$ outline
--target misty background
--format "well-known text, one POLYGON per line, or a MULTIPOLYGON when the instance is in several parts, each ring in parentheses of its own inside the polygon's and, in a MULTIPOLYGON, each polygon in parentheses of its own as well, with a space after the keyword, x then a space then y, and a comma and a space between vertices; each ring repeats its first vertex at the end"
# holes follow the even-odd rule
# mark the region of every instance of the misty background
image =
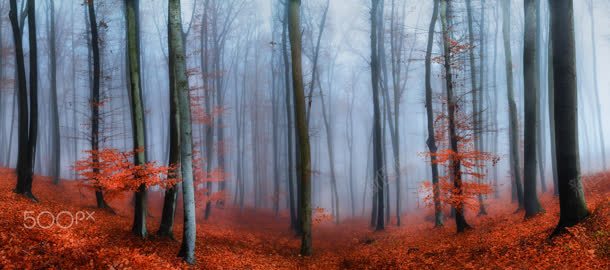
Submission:
MULTIPOLYGON (((224 101, 215 109, 224 117, 224 128, 225 140, 214 144, 214 148, 223 147, 227 163, 225 178, 232 202, 240 163, 245 187, 246 204, 270 209, 273 201, 273 177, 281 179, 280 201, 283 209, 287 207, 286 116, 281 54, 283 9, 277 0, 238 0, 216 1, 212 13, 218 25, 221 48, 218 70, 204 74, 201 69, 203 0, 186 0, 182 3, 184 33, 187 43, 187 62, 190 86, 196 96, 203 97, 202 75, 222 82, 224 101), (277 152, 279 171, 274 168, 274 150, 277 152), (276 139, 271 135, 275 124, 280 128, 276 139), (237 147, 239 131, 242 135, 241 147, 237 147)), ((373 111, 370 77, 370 4, 364 0, 330 0, 318 65, 321 90, 316 86, 312 96, 310 127, 313 171, 313 206, 331 209, 330 164, 321 100, 324 99, 332 129, 332 144, 341 212, 350 213, 350 184, 352 182, 357 214, 369 208, 372 195, 371 135, 373 111), (350 179, 350 154, 348 140, 353 127, 352 175, 350 179)), ((430 181, 429 164, 425 156, 427 135, 424 101, 424 57, 433 1, 385 0, 386 10, 392 5, 405 17, 396 25, 404 30, 402 38, 404 91, 400 99, 400 153, 404 211, 424 207, 422 183, 430 181)), ((608 1, 584 0, 575 2, 576 46, 578 71, 580 151, 583 174, 603 171, 602 153, 608 153, 610 108, 603 106, 610 101, 610 19, 605 15, 610 9, 608 1), (597 84, 600 99, 594 98, 597 84), (596 118, 599 104, 601 119, 596 118)), ((60 117, 62 179, 76 178, 71 166, 91 147, 87 141, 89 112, 90 72, 87 7, 79 0, 56 0, 54 6, 56 17, 55 27, 58 43, 58 102, 60 117)), ((167 3, 162 0, 140 0, 142 84, 146 118, 147 158, 165 164, 168 159, 169 94, 167 52, 167 3)), ((132 149, 127 83, 123 0, 96 1, 102 58, 102 94, 104 98, 101 148, 132 149)), ((508 122, 500 5, 491 0, 483 7, 475 0, 475 28, 482 23, 480 13, 485 8, 485 30, 473 45, 477 50, 483 36, 485 40, 483 69, 485 100, 483 105, 489 123, 497 123, 497 128, 485 131, 486 151, 493 151, 502 158, 496 166, 500 190, 510 190, 508 122), (494 137, 499 138, 497 147, 491 145, 494 137)), ((0 163, 6 167, 14 167, 17 159, 17 144, 13 40, 8 15, 8 1, 1 1, 0 7, 0 163)), ((36 155, 35 170, 37 174, 50 175, 52 170, 51 133, 49 58, 49 18, 50 0, 37 1, 40 133, 36 155)), ((302 20, 305 81, 306 94, 312 83, 312 56, 326 0, 303 0, 302 20)), ((512 46, 517 105, 523 121, 523 1, 512 1, 512 46)), ((552 188, 547 97, 543 89, 541 97, 544 162, 547 188, 552 188)), ((432 86, 436 96, 442 96, 442 74, 440 65, 434 62, 432 86)), ((205 121, 193 124, 194 140, 198 146, 203 145, 205 121)), ((467 67, 458 71, 461 93, 468 91, 467 67)), ((391 161, 392 149, 390 135, 386 132, 386 164, 391 161)), ((456 23, 464 21, 463 2, 457 0, 456 23)), ((442 54, 439 33, 433 48, 433 58, 442 54)), ((388 168, 390 196, 395 196, 392 170, 388 168)), ((548 22, 548 4, 543 0, 542 22, 548 22)), ((547 23, 542 23, 543 45, 547 42, 547 23)), ((541 61, 546 62, 547 47, 543 46, 541 61)), ((390 12, 386 11, 384 23, 388 29, 390 12)), ((488 181, 494 168, 488 167, 488 181)), ((24 42, 26 58, 29 50, 24 42)))

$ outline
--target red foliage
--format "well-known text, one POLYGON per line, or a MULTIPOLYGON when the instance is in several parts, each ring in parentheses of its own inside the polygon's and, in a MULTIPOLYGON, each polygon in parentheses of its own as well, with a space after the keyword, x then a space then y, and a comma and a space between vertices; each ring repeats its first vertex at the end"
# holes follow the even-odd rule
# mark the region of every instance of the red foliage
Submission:
POLYGON ((97 151, 91 150, 85 151, 88 155, 84 158, 76 162, 74 168, 81 177, 81 183, 86 187, 96 190, 101 190, 105 192, 107 198, 125 191, 136 191, 140 185, 144 184, 148 187, 157 185, 165 189, 174 185, 180 180, 175 177, 168 177, 169 173, 174 170, 174 166, 159 166, 154 162, 137 165, 132 161, 135 155, 144 151, 143 149, 123 152, 117 149, 107 148, 97 151))
MULTIPOLYGON (((454 207, 469 206, 474 206, 476 202, 475 197, 481 194, 488 194, 492 192, 491 186, 482 182, 486 176, 486 170, 489 165, 495 166, 499 160, 498 156, 492 153, 480 151, 476 150, 474 146, 475 140, 475 134, 481 131, 472 129, 472 115, 464 112, 461 106, 456 106, 455 117, 456 137, 458 144, 458 151, 456 152, 449 148, 448 127, 448 116, 445 111, 437 113, 435 121, 435 138, 440 147, 436 153, 426 152, 423 155, 429 158, 435 157, 435 163, 444 168, 447 174, 439 176, 439 185, 441 193, 440 199, 443 205, 450 205, 454 207), (461 190, 456 188, 451 177, 452 164, 459 161, 461 165, 460 170, 462 183, 461 190)), ((429 180, 423 183, 423 191, 428 195, 424 198, 428 206, 433 206, 434 199, 433 192, 433 187, 429 180)))

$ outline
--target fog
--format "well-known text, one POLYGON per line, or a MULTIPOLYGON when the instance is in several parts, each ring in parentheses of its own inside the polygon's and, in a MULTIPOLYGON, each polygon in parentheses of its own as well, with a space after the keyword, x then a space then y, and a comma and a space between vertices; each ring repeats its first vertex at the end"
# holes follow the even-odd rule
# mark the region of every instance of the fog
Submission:
MULTIPOLYGON (((222 105, 212 101, 211 116, 224 118, 222 125, 204 120, 193 122, 193 137, 197 148, 203 153, 213 151, 211 167, 218 168, 218 152, 222 152, 226 160, 224 175, 228 205, 238 205, 240 192, 244 194, 246 206, 268 209, 278 200, 281 212, 288 210, 288 174, 295 171, 288 164, 287 136, 295 128, 287 123, 284 63, 282 59, 284 9, 278 0, 238 0, 216 1, 206 10, 202 0, 183 0, 182 13, 189 80, 195 110, 205 108, 204 78, 221 88, 209 96, 223 95, 222 105), (203 72, 202 24, 210 27, 215 27, 207 36, 209 67, 203 72), (213 150, 205 147, 206 125, 214 125, 213 150), (224 141, 219 141, 217 129, 224 129, 224 141), (279 182, 279 193, 273 190, 276 178, 279 182), (245 189, 238 191, 242 181, 245 189)), ((326 0, 303 1, 302 13, 303 65, 306 96, 312 84, 309 129, 311 140, 313 182, 312 205, 332 212, 331 162, 334 166, 338 188, 338 215, 341 219, 364 215, 370 212, 373 191, 372 144, 373 110, 370 69, 370 2, 362 0, 330 0, 317 63, 319 82, 312 81, 312 68, 316 44, 326 0), (328 116, 331 138, 329 143, 323 114, 328 116), (333 161, 329 157, 329 144, 334 152, 333 161), (322 110, 322 98, 327 110, 322 110)), ((90 149, 90 99, 91 76, 87 8, 79 1, 55 0, 57 47, 58 101, 61 141, 60 155, 53 152, 49 58, 49 0, 37 1, 39 90, 39 132, 34 173, 49 176, 54 175, 52 163, 57 155, 61 162, 60 176, 67 182, 77 178, 72 165, 90 149)), ((404 213, 427 206, 423 184, 432 180, 428 158, 424 74, 424 60, 433 1, 405 0, 385 0, 384 20, 387 66, 390 70, 390 29, 400 29, 399 43, 402 91, 399 100, 399 155, 403 197, 400 201, 404 213), (398 18, 391 18, 392 9, 398 18)), ((605 170, 602 154, 608 155, 610 108, 604 105, 610 103, 610 33, 607 1, 575 1, 575 22, 578 89, 579 137, 582 173, 591 174, 605 170)), ((486 1, 484 8, 476 0, 473 7, 475 30, 484 22, 484 32, 477 31, 475 45, 477 70, 482 69, 484 99, 481 103, 487 128, 481 133, 484 143, 481 150, 495 153, 501 158, 496 166, 487 166, 484 180, 502 193, 510 191, 508 108, 503 41, 501 6, 494 1, 486 1), (482 67, 479 63, 480 44, 484 44, 482 67), (481 20, 482 7, 487 15, 481 20)), ((143 97, 145 116, 147 159, 162 164, 168 163, 169 143, 169 89, 167 20, 167 3, 161 0, 141 0, 139 15, 143 97)), ((102 107, 101 148, 133 149, 129 102, 123 0, 95 1, 100 34, 102 76, 101 89, 104 103, 102 107)), ((0 160, 3 167, 16 167, 18 148, 14 46, 8 14, 8 0, 0 2, 0 83, 0 160)), ((519 123, 523 125, 523 1, 512 1, 511 45, 519 123)), ((546 187, 553 190, 546 66, 548 46, 541 47, 541 103, 542 156, 546 187)), ((395 207, 396 185, 388 114, 384 110, 384 153, 389 185, 390 209, 395 207)), ((442 65, 432 61, 432 83, 436 113, 440 111, 444 85, 442 65)), ((454 1, 456 38, 467 42, 465 7, 462 1, 454 1)), ((456 71, 457 95, 466 95, 470 90, 468 57, 464 55, 463 66, 456 71)), ((548 44, 548 9, 546 1, 542 1, 542 44, 548 44)), ((443 55, 438 22, 432 58, 443 55)), ((394 115, 394 97, 391 93, 383 103, 394 115)), ((390 86, 395 87, 387 71, 383 71, 390 86)), ((28 45, 24 42, 26 58, 30 55, 28 45)), ((213 183, 213 191, 219 191, 219 185, 213 183)), ((22 36, 27 37, 28 31, 26 26, 22 36)))

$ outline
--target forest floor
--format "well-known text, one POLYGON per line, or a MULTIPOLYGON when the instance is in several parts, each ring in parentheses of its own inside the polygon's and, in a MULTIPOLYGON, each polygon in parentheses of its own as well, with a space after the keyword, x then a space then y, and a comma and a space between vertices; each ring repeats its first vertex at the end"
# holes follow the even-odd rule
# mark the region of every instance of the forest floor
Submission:
MULTIPOLYGON (((505 200, 489 200, 487 217, 466 216, 474 229, 458 235, 451 219, 447 219, 445 228, 436 228, 425 218, 430 214, 427 209, 418 214, 409 214, 402 217, 407 223, 400 227, 390 225, 386 231, 377 233, 370 230, 365 219, 344 220, 340 225, 334 225, 326 218, 320 218, 314 227, 314 256, 307 258, 298 256, 299 239, 290 232, 285 214, 277 218, 271 213, 247 209, 240 213, 239 209, 214 209, 209 221, 200 220, 197 232, 197 268, 206 269, 610 269, 610 175, 601 174, 585 178, 587 202, 592 214, 584 223, 572 228, 565 234, 552 240, 547 240, 558 219, 558 200, 547 193, 540 198, 546 213, 524 221, 522 212, 515 213, 515 205, 505 200)), ((14 173, 4 168, 0 172, 0 269, 179 269, 190 268, 175 257, 180 245, 178 241, 156 238, 153 233, 146 241, 132 236, 129 196, 115 198, 111 203, 117 214, 94 209, 94 195, 70 181, 64 181, 55 186, 47 178, 36 177, 33 191, 41 203, 34 203, 12 192, 15 181, 14 173), (66 229, 55 226, 44 230, 52 222, 51 215, 59 216, 58 223, 66 229), (33 223, 29 216, 39 217, 38 226, 28 229, 33 223), (83 220, 70 226, 71 214, 83 220), (87 219, 87 212, 92 212, 95 220, 87 219)), ((149 203, 151 209, 161 209, 161 193, 151 191, 149 203)), ((148 219, 148 229, 154 233, 158 225, 160 213, 152 211, 148 219)), ((177 239, 181 239, 181 224, 175 228, 177 239)))

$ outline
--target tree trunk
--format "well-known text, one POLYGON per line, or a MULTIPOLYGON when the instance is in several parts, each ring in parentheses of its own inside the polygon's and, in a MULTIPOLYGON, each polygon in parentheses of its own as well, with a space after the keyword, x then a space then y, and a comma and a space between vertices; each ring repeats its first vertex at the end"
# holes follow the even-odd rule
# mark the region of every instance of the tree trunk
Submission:
MULTIPOLYGON (((494 120, 492 125, 494 133, 493 140, 493 148, 492 152, 498 152, 499 146, 499 131, 498 127, 499 117, 498 109, 500 95, 498 93, 498 87, 497 80, 498 74, 497 70, 498 50, 498 42, 499 22, 497 19, 495 20, 494 43, 493 70, 493 78, 492 82, 494 91, 493 103, 492 108, 493 108, 494 120)), ((493 180, 494 196, 496 199, 500 198, 500 192, 498 182, 498 166, 496 165, 493 169, 493 180)), ((499 12, 498 7, 496 4, 494 7, 494 13, 495 19, 499 17, 499 12)))
POLYGON ((381 125, 381 116, 379 96, 380 68, 378 52, 377 46, 379 41, 377 27, 380 4, 380 0, 371 0, 372 7, 371 12, 371 35, 370 39, 371 43, 371 76, 374 113, 373 126, 373 160, 373 173, 375 181, 375 189, 374 193, 376 198, 376 215, 375 230, 378 231, 384 230, 385 225, 384 212, 385 178, 383 160, 383 151, 381 125))
MULTIPOLYGON (((171 49, 168 54, 169 87, 170 107, 169 132, 170 136, 169 141, 170 145, 169 154, 169 166, 176 166, 173 170, 169 172, 169 179, 175 179, 180 177, 180 168, 178 165, 181 159, 180 144, 180 116, 179 109, 180 105, 179 96, 179 90, 177 86, 176 62, 175 61, 176 58, 171 49)), ((173 229, 175 218, 177 199, 180 185, 175 185, 165 191, 162 215, 158 235, 164 237, 174 238, 173 229)), ((168 26, 168 44, 171 44, 172 33, 173 29, 168 26)))
POLYGON ((538 130, 537 125, 539 81, 539 69, 537 41, 537 15, 536 0, 524 0, 525 27, 524 32, 524 47, 523 56, 524 66, 523 70, 524 74, 525 100, 524 113, 525 117, 524 130, 524 195, 525 217, 528 218, 534 216, 542 211, 537 194, 537 144, 541 143, 537 141, 537 134, 538 130))
MULTIPOLYGON (((101 71, 100 56, 99 39, 94 1, 88 1, 87 4, 88 16, 91 42, 90 43, 93 60, 93 70, 92 74, 93 83, 91 87, 89 106, 91 107, 91 133, 90 138, 91 146, 91 150, 97 153, 99 151, 100 125, 100 109, 101 105, 100 94, 100 83, 101 71)), ((104 199, 102 189, 96 189, 96 197, 97 207, 103 209, 108 209, 110 208, 104 199)), ((99 163, 99 159, 96 153, 93 158, 93 163, 99 163)), ((94 172, 99 173, 99 169, 94 168, 94 172)))
POLYGON ((55 5, 55 1, 50 1, 49 14, 50 12, 49 39, 49 47, 50 65, 49 69, 51 78, 50 87, 51 100, 52 136, 53 140, 51 153, 54 155, 53 160, 52 180, 54 184, 58 184, 60 179, 61 167, 61 142, 60 131, 59 108, 57 93, 57 56, 56 58, 57 50, 56 46, 55 5))
POLYGON ((514 95, 512 59, 511 40, 511 35, 510 31, 511 23, 510 1, 502 1, 503 19, 503 33, 505 56, 505 61, 507 85, 507 96, 509 111, 509 126, 510 156, 511 172, 513 180, 513 190, 515 191, 518 202, 518 208, 523 210, 523 191, 521 181, 520 159, 519 152, 520 145, 519 138, 519 130, 517 106, 515 100, 514 95))
POLYGON ((356 206, 355 203, 355 195, 354 186, 355 184, 353 172, 354 169, 353 164, 354 164, 353 159, 354 159, 353 152, 354 137, 353 122, 353 114, 355 94, 354 88, 352 87, 352 93, 348 109, 348 118, 346 122, 346 141, 348 149, 349 155, 349 166, 348 171, 349 177, 348 177, 350 193, 351 212, 351 216, 355 217, 356 206))
MULTIPOLYGON (((339 212, 339 199, 335 169, 334 158, 333 140, 333 136, 331 120, 332 113, 330 107, 327 109, 324 98, 324 94, 322 90, 321 84, 318 78, 318 85, 320 92, 321 103, 323 116, 323 119, 326 132, 327 149, 329 157, 329 163, 331 175, 331 180, 332 204, 334 209, 335 209, 334 213, 335 223, 339 223, 340 219, 339 212)), ((331 93, 329 88, 329 97, 331 93)))
MULTIPOLYGON (((141 165, 146 163, 145 148, 146 144, 145 140, 144 117, 144 113, 141 89, 140 66, 139 30, 138 15, 138 0, 125 0, 126 6, 127 41, 128 51, 130 86, 130 99, 132 114, 133 147, 137 152, 134 158, 134 165, 141 165)), ((147 236, 146 220, 147 212, 147 194, 146 185, 141 184, 135 194, 134 222, 133 223, 132 232, 136 235, 143 238, 147 236)))
POLYGON ((31 0, 27 2, 28 25, 30 56, 30 75, 29 80, 30 86, 28 107, 28 92, 26 80, 23 47, 21 35, 22 31, 17 20, 17 8, 16 1, 10 1, 11 8, 10 15, 14 38, 16 59, 18 84, 19 130, 19 145, 17 169, 17 183, 15 192, 23 195, 37 202, 37 200, 32 193, 33 169, 37 138, 38 119, 37 90, 37 47, 36 32, 35 9, 35 0, 31 0))
POLYGON ((577 224, 589 215, 581 182, 578 133, 578 114, 577 107, 578 95, 576 71, 575 40, 573 0, 555 0, 550 2, 552 21, 551 25, 553 50, 553 66, 555 98, 554 103, 556 141, 554 146, 556 150, 559 188, 560 214, 560 219, 553 235, 560 233, 567 227, 577 224))
POLYGON ((545 168, 546 158, 546 141, 542 139, 545 132, 544 127, 546 127, 546 118, 542 117, 544 113, 544 108, 543 104, 544 98, 544 87, 543 80, 541 80, 543 67, 545 63, 542 56, 543 47, 542 32, 542 0, 536 0, 536 37, 537 59, 539 62, 536 66, 537 86, 539 87, 538 92, 539 97, 537 105, 537 113, 536 117, 537 125, 537 140, 538 142, 537 147, 538 167, 540 178, 541 189, 544 194, 547 190, 546 183, 546 173, 545 168))
POLYGON ((430 160, 432 176, 433 195, 435 214, 435 227, 439 227, 443 226, 443 215, 440 197, 439 174, 436 154, 438 149, 437 148, 435 137, 434 116, 432 98, 431 71, 431 59, 434 40, 434 34, 436 23, 438 18, 439 0, 434 0, 434 8, 428 31, 428 36, 425 60, 425 102, 427 118, 427 127, 428 137, 426 143, 431 155, 431 160, 430 160))
MULTIPOLYGON (((170 0, 168 4, 168 33, 170 57, 173 68, 170 69, 175 79, 174 83, 175 91, 178 95, 179 105, 179 129, 180 159, 182 178, 184 213, 183 240, 179 256, 183 258, 188 264, 195 264, 195 243, 196 237, 195 202, 193 176, 192 133, 192 129, 189 87, 188 82, 186 66, 186 59, 182 33, 182 24, 180 0, 170 0)), ((178 116, 174 113, 173 117, 178 116)))
POLYGON ((553 54, 552 29, 551 31, 552 19, 549 15, 549 31, 547 57, 547 64, 548 96, 549 123, 550 129, 551 160, 551 166, 553 177, 554 195, 559 197, 558 171, 557 164, 557 158, 555 144, 556 144, 555 127, 555 96, 553 66, 553 54))
POLYGON ((304 89, 302 69, 301 51, 302 47, 301 41, 300 12, 301 0, 290 0, 288 10, 288 18, 292 60, 293 87, 294 95, 294 110, 296 121, 296 132, 298 135, 298 143, 300 158, 297 165, 300 176, 300 192, 299 196, 300 204, 300 225, 302 241, 301 246, 301 255, 306 256, 312 255, 311 218, 311 165, 309 135, 306 118, 304 89))
POLYGON ((288 32, 287 25, 288 27, 288 7, 285 13, 286 23, 283 24, 282 31, 282 50, 284 70, 285 96, 285 103, 287 127, 287 151, 288 161, 287 168, 288 166, 287 174, 290 215, 291 228, 296 231, 298 226, 297 217, 297 210, 295 204, 295 179, 293 169, 294 165, 293 134, 293 115, 291 111, 291 94, 292 90, 290 84, 290 65, 288 53, 288 42, 287 38, 288 32))
MULTIPOLYGON (((454 87, 453 82, 451 50, 452 51, 450 41, 454 40, 451 33, 452 23, 452 8, 450 0, 441 0, 441 20, 443 37, 444 57, 444 62, 447 104, 450 147, 453 153, 453 159, 451 163, 450 174, 456 194, 454 195, 459 197, 462 193, 462 182, 461 161, 457 156, 459 152, 458 145, 458 140, 455 121, 456 103, 453 91, 454 87)), ((455 220, 458 233, 463 232, 470 227, 466 221, 464 215, 464 202, 460 201, 454 206, 455 210, 455 220)))

